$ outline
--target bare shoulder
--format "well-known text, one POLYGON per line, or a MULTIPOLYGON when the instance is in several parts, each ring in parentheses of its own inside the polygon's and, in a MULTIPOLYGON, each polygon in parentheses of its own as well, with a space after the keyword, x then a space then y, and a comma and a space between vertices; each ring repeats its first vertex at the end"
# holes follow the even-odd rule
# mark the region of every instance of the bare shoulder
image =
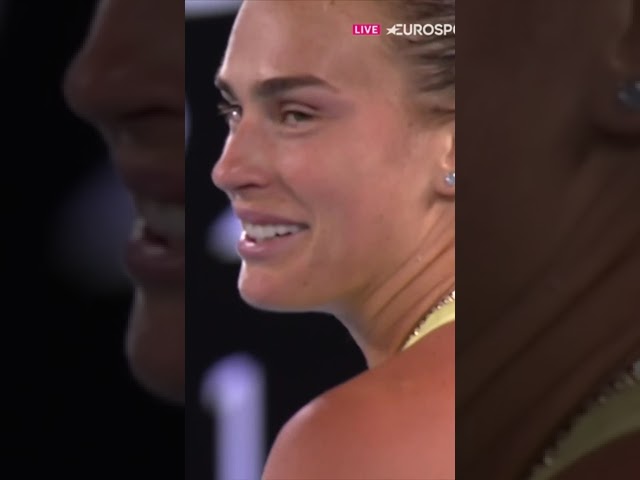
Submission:
POLYGON ((443 480, 454 479, 455 418, 455 331, 453 325, 443 327, 410 349, 382 365, 357 377, 317 398, 297 413, 282 429, 270 453, 264 473, 264 480, 339 478, 377 479, 388 478, 400 479, 443 480))

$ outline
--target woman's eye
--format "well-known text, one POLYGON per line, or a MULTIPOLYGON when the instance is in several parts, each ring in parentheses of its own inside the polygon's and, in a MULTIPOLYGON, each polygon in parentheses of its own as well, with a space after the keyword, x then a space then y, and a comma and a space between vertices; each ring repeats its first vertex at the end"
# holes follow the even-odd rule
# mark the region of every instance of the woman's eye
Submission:
POLYGON ((240 106, 231 104, 227 102, 220 102, 217 107, 219 115, 226 119, 227 124, 236 123, 239 119, 241 112, 240 106))
POLYGON ((297 110, 285 110, 282 115, 282 123, 286 125, 294 126, 300 123, 312 120, 313 119, 313 115, 297 110))
MULTIPOLYGON (((314 115, 298 109, 285 109, 278 113, 277 120, 280 124, 291 127, 299 126, 302 123, 310 121, 314 119, 314 115)), ((238 105, 237 105, 224 101, 219 103, 217 107, 219 116, 220 114, 229 126, 235 125, 240 121, 242 114, 242 108, 238 105)))

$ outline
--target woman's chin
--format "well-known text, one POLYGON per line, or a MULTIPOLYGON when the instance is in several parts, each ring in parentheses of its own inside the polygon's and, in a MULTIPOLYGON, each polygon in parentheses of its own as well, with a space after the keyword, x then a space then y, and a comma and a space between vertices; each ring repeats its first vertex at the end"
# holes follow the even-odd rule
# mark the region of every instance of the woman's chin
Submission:
POLYGON ((273 288, 265 289, 264 284, 259 288, 252 288, 248 285, 241 285, 239 291, 241 299, 247 304, 255 309, 273 312, 281 312, 285 313, 305 311, 309 310, 309 306, 305 303, 301 297, 290 290, 285 291, 273 288))
POLYGON ((256 309, 261 310, 275 312, 286 312, 297 311, 298 309, 288 303, 286 299, 281 299, 270 296, 257 295, 249 293, 245 293, 241 292, 240 295, 243 301, 250 306, 256 309))

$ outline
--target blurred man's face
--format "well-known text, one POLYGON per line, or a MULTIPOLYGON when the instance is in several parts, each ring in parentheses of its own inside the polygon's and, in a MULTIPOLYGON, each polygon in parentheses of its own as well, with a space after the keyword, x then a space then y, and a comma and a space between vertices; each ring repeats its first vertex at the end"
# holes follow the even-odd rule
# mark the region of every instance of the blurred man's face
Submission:
POLYGON ((135 299, 127 334, 126 349, 134 375, 150 390, 173 400, 181 400, 184 395, 184 67, 184 3, 180 0, 103 0, 99 5, 93 24, 83 47, 70 67, 65 81, 65 92, 69 105, 80 115, 99 129, 108 145, 115 165, 133 196, 138 210, 138 217, 126 255, 127 265, 136 285, 135 299))

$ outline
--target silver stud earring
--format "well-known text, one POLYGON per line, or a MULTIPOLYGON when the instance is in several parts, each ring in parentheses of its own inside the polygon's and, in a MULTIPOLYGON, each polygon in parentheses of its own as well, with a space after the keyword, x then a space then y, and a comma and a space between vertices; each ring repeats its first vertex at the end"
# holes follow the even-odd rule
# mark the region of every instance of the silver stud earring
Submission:
POLYGON ((445 182, 448 186, 452 187, 455 186, 455 171, 453 172, 449 172, 445 177, 445 182))
POLYGON ((618 91, 618 99, 622 105, 631 110, 635 111, 640 112, 640 79, 636 80, 633 80, 621 86, 618 91))

